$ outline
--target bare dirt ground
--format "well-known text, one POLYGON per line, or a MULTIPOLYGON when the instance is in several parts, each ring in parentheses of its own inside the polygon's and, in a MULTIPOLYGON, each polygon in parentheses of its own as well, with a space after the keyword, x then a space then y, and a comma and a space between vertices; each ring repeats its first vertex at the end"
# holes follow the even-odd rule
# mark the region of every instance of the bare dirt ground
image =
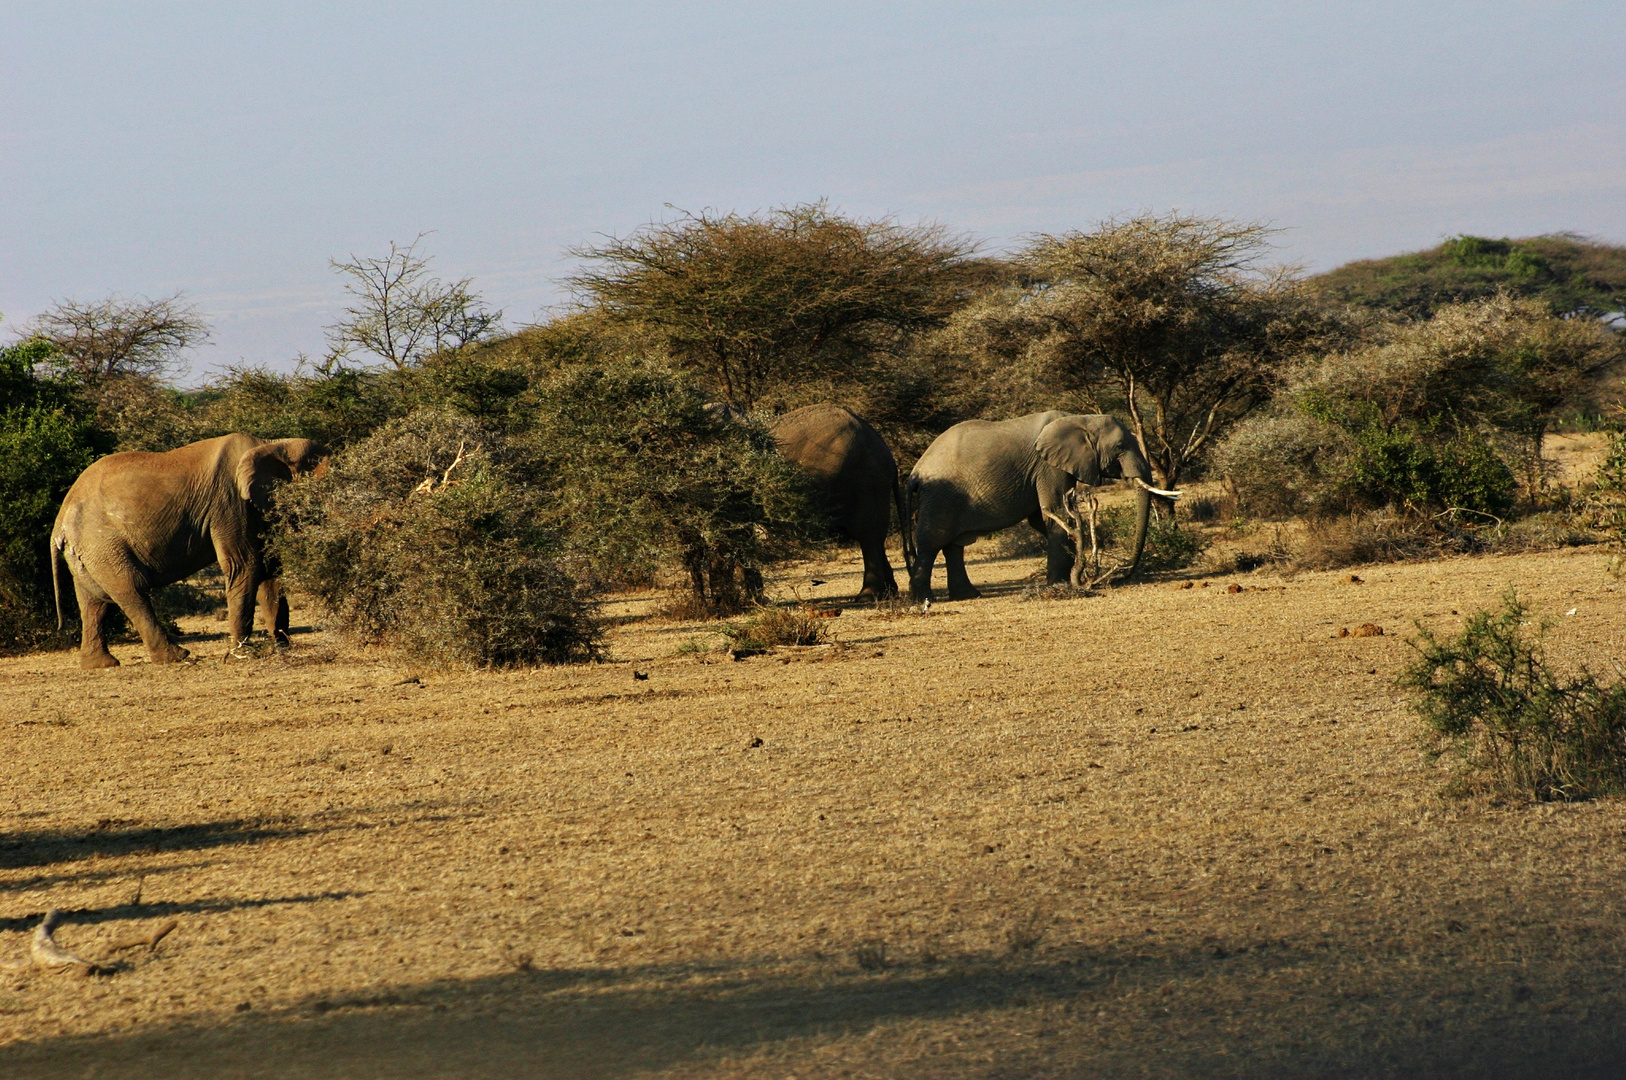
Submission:
MULTIPOLYGON (((1447 632, 1514 583, 1537 612, 1554 617, 1553 656, 1613 672, 1626 626, 1626 589, 1607 576, 1599 548, 1366 568, 1279 578, 1264 573, 1131 586, 1088 600, 1024 601, 1034 558, 971 562, 985 599, 936 605, 927 617, 849 607, 828 624, 838 643, 734 661, 678 651, 716 628, 644 616, 648 601, 623 602, 610 664, 506 673, 412 671, 306 631, 287 655, 222 664, 218 623, 190 620, 196 665, 150 667, 126 644, 121 669, 82 673, 66 652, 0 661, 0 960, 20 959, 43 911, 64 909, 61 943, 94 959, 114 940, 176 918, 179 927, 154 950, 121 953, 114 974, 85 978, 0 970, 0 1077, 407 1077, 1620 1076, 1626 1069, 1626 805, 1613 800, 1507 809, 1440 798, 1444 773, 1419 753, 1419 726, 1394 682, 1416 622, 1447 632), (1370 621, 1383 637, 1335 637, 1370 621)), ((856 590, 857 558, 794 567, 775 590, 823 600, 856 590)))

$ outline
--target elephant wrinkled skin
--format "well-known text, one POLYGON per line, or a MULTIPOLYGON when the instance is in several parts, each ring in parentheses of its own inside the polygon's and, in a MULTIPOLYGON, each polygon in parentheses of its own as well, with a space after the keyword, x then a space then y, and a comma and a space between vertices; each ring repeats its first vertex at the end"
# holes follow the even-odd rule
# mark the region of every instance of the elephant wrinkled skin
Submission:
POLYGON ((903 511, 895 459, 881 435, 856 413, 835 404, 816 404, 792 411, 777 420, 770 431, 784 457, 800 465, 816 478, 828 499, 834 525, 840 533, 859 543, 865 567, 860 600, 894 596, 899 589, 884 547, 896 505, 902 529, 903 511))
POLYGON ((965 574, 964 547, 976 539, 1025 520, 1048 537, 1047 579, 1051 584, 1068 581, 1073 559, 1070 536, 1046 515, 1062 516, 1065 496, 1077 483, 1093 487, 1111 479, 1140 480, 1131 575, 1143 552, 1149 514, 1151 472, 1132 434, 1111 416, 1048 411, 1003 421, 969 420, 949 428, 930 445, 912 470, 908 483, 909 505, 914 509, 916 558, 911 576, 911 593, 915 600, 931 599, 931 575, 939 551, 944 555, 950 600, 970 599, 980 595, 965 574))
POLYGON ((152 663, 182 660, 189 654, 168 637, 152 610, 150 593, 218 562, 225 577, 231 647, 249 638, 258 593, 274 638, 287 640, 287 605, 264 549, 265 513, 269 508, 273 485, 318 468, 327 451, 308 439, 263 440, 240 433, 193 443, 165 453, 122 452, 95 461, 78 477, 65 498, 51 533, 53 581, 61 623, 60 559, 71 571, 82 624, 81 665, 90 669, 119 664, 106 648, 103 625, 109 604, 118 604, 141 637, 152 663))

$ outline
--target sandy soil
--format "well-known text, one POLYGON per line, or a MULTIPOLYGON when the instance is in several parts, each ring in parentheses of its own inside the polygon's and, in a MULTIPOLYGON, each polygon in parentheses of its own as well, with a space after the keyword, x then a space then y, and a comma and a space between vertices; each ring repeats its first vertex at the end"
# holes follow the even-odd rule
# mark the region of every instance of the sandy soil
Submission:
MULTIPOLYGON (((636 598, 621 605, 611 664, 520 672, 460 674, 406 669, 306 631, 289 654, 222 664, 218 623, 190 621, 198 664, 154 668, 124 645, 120 670, 82 673, 69 653, 0 660, 0 960, 20 959, 44 910, 63 908, 62 944, 95 958, 117 939, 175 918, 179 928, 153 950, 120 953, 113 973, 89 979, 0 970, 0 1076, 326 1077, 957 1076, 1615 1076, 1626 1070, 1626 806, 1616 801, 1511 809, 1442 800, 1443 774, 1419 753, 1419 726, 1394 682, 1416 622, 1447 631, 1513 584, 1554 627, 1553 655, 1608 671, 1620 653, 1626 606, 1599 549, 1446 561, 1277 578, 1261 574, 1127 587, 1090 600, 1023 600, 1036 560, 972 561, 984 600, 936 604, 928 617, 850 607, 828 624, 838 643, 736 661, 678 652, 716 627, 660 621, 636 598), (1369 621, 1383 637, 1334 636, 1369 621)), ((794 568, 775 588, 818 599, 846 596, 858 583, 857 558, 794 568)))

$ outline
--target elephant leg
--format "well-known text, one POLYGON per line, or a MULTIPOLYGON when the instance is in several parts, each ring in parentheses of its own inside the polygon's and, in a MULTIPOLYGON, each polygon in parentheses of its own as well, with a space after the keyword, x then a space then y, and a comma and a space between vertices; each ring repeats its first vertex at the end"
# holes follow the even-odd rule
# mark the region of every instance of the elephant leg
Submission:
POLYGON ((1076 552, 1072 538, 1057 526, 1051 524, 1047 532, 1047 583, 1052 585, 1071 581, 1076 552))
POLYGON ((916 601, 926 601, 932 599, 931 580, 939 549, 922 543, 917 544, 915 564, 910 579, 911 598, 916 601))
POLYGON ((953 600, 966 600, 978 598, 982 595, 971 583, 967 574, 964 561, 965 545, 951 545, 943 549, 946 569, 949 598, 953 600))
POLYGON ((96 669, 119 666, 119 662, 107 648, 105 640, 105 623, 110 601, 93 595, 76 577, 75 588, 82 628, 80 657, 81 667, 87 669, 96 669))
POLYGON ((182 661, 190 655, 189 650, 177 645, 172 641, 155 614, 148 596, 133 585, 122 584, 107 590, 115 603, 119 606, 141 638, 151 663, 160 664, 182 661))
POLYGON ((870 537, 860 543, 864 564, 863 586, 858 596, 859 600, 888 598, 897 595, 898 588, 895 576, 885 551, 885 535, 879 538, 870 537))
POLYGON ((252 633, 256 594, 260 588, 261 578, 245 569, 234 576, 228 576, 226 590, 228 617, 229 649, 235 649, 249 639, 252 633))
POLYGON ((268 631, 274 644, 278 646, 285 646, 289 645, 289 610, 287 601, 280 585, 280 579, 272 577, 262 582, 259 588, 258 606, 264 613, 268 631))

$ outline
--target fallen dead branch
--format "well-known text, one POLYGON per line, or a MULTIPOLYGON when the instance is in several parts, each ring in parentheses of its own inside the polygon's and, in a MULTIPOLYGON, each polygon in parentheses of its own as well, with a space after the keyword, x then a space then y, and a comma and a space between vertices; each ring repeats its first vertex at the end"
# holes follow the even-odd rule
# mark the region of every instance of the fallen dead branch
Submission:
MULTIPOLYGON (((32 936, 28 960, 0 961, 0 969, 16 971, 38 967, 51 972, 69 972, 83 976, 109 974, 116 969, 86 959, 64 948, 54 937, 54 931, 63 918, 60 910, 53 908, 47 912, 32 936)), ((178 922, 171 918, 147 932, 119 939, 110 946, 109 952, 114 953, 134 948, 145 947, 150 951, 178 927, 178 922)))
POLYGON ((109 952, 117 952, 129 949, 144 947, 151 951, 169 934, 177 928, 178 924, 177 920, 171 918, 147 933, 129 936, 116 940, 109 948, 109 952))

